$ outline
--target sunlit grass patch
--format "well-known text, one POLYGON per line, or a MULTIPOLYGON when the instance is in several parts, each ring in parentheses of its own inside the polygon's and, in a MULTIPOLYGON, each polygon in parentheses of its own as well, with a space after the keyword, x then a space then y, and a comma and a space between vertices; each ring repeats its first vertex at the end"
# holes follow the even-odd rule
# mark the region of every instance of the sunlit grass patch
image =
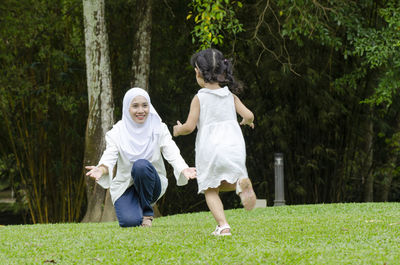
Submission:
POLYGON ((232 237, 218 237, 210 236, 216 225, 211 213, 205 212, 167 216, 155 219, 152 228, 120 228, 117 223, 63 224, 8 226, 0 227, 0 264, 400 264, 400 203, 370 203, 366 204, 335 204, 270 207, 254 210, 250 212, 240 209, 225 211, 232 230, 232 237))

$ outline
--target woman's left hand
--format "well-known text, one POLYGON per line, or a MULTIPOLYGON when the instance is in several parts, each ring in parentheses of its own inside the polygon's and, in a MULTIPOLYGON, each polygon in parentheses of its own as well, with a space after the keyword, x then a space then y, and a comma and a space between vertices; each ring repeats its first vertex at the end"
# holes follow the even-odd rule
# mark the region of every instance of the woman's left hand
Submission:
POLYGON ((195 179, 197 176, 196 172, 196 168, 192 167, 188 168, 187 168, 182 171, 183 175, 189 180, 190 179, 195 179))

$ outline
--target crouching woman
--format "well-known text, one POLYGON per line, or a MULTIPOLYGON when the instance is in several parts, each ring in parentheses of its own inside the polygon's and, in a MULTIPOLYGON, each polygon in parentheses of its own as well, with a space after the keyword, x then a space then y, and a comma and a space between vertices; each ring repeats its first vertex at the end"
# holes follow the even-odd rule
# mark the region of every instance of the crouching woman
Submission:
POLYGON ((154 214, 152 205, 165 193, 168 183, 163 157, 173 167, 178 186, 187 184, 189 179, 196 178, 196 169, 189 167, 181 156, 180 151, 173 140, 166 124, 162 122, 160 117, 152 105, 148 93, 140 88, 132 88, 126 92, 123 101, 123 108, 122 119, 115 124, 111 130, 106 133, 106 148, 97 166, 85 166, 88 171, 86 175, 94 178, 100 186, 106 189, 110 187, 110 194, 116 213, 117 218, 121 227, 144 226, 151 227, 154 214), (113 179, 113 171, 117 164, 116 174, 113 179))

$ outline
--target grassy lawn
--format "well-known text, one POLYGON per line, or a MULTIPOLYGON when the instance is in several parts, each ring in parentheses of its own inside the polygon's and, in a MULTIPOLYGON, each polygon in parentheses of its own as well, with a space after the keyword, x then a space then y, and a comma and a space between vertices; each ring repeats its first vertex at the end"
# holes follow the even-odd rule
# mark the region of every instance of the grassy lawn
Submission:
POLYGON ((216 237, 209 235, 215 229, 215 222, 209 212, 175 215, 155 219, 152 228, 120 228, 117 223, 91 223, 6 226, 0 227, 0 264, 400 264, 400 203, 374 203, 352 204, 335 204, 270 207, 247 212, 243 209, 229 210, 225 212, 232 228, 233 235, 229 237, 216 237))

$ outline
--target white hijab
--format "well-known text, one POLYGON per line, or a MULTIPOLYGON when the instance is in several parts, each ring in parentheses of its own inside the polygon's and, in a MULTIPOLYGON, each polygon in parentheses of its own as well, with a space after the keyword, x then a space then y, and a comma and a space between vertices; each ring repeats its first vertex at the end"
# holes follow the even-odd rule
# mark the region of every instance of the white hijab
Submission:
POLYGON ((143 159, 150 160, 153 155, 154 147, 158 139, 157 133, 158 135, 160 133, 161 121, 160 117, 152 105, 148 93, 143 89, 135 87, 127 91, 123 100, 123 108, 122 119, 114 125, 113 130, 117 130, 115 134, 110 134, 114 141, 119 142, 122 151, 127 158, 132 162, 134 162, 139 159, 143 159), (144 123, 140 124, 133 121, 129 112, 129 109, 133 99, 138 96, 142 96, 145 97, 149 105, 149 113, 144 123))

